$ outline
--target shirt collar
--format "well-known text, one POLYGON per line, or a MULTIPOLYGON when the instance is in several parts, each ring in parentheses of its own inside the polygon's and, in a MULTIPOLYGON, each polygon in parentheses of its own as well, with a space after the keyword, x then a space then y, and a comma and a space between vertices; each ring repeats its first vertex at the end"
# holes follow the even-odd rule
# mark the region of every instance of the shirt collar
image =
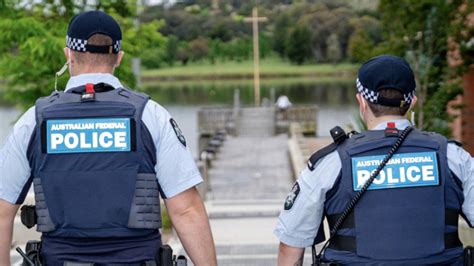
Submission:
POLYGON ((397 129, 399 130, 403 130, 409 126, 411 126, 411 122, 407 119, 397 119, 393 120, 390 120, 383 122, 379 124, 371 130, 382 130, 386 129, 388 121, 389 122, 394 122, 397 129))
POLYGON ((117 78, 111 74, 107 73, 89 73, 85 74, 81 74, 76 76, 71 77, 68 81, 66 86, 65 91, 67 91, 73 88, 85 85, 85 84, 90 83, 96 84, 101 83, 105 83, 115 88, 115 89, 119 88, 123 86, 117 78))

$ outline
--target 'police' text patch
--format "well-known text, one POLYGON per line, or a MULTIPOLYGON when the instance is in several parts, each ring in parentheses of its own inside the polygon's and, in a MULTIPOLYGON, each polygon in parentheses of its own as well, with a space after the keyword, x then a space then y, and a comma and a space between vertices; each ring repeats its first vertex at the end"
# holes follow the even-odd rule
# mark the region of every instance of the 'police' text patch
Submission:
MULTIPOLYGON (((395 154, 389 161, 370 186, 368 190, 382 189, 427 186, 435 186, 439 184, 439 174, 436 152, 418 152, 416 153, 411 153, 395 154)), ((374 156, 356 157, 352 158, 352 167, 353 185, 354 191, 360 190, 371 175, 374 170, 379 166, 385 155, 380 156, 374 156)))
POLYGON ((47 143, 47 154, 73 153, 98 152, 126 152, 131 151, 131 139, 130 118, 116 118, 94 119, 89 119, 53 120, 48 120, 46 125, 47 143))

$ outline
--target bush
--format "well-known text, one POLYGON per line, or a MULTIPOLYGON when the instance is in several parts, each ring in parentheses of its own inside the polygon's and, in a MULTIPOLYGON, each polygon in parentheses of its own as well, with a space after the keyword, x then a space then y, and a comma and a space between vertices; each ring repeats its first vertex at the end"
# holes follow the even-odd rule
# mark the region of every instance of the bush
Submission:
POLYGON ((290 30, 289 38, 287 39, 286 46, 286 53, 291 62, 295 63, 299 65, 303 64, 308 58, 311 58, 311 33, 305 25, 299 25, 294 28, 290 30))

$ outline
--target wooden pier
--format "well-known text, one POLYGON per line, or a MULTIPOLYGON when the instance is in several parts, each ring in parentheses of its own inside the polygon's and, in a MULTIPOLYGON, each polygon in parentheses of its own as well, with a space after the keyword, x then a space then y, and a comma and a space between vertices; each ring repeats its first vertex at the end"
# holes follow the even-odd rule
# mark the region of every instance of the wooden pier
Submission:
MULTIPOLYGON (((276 265, 279 242, 273 234, 273 230, 287 194, 291 188, 295 177, 289 154, 289 138, 291 125, 297 125, 302 135, 307 134, 315 135, 316 130, 317 106, 296 106, 282 112, 273 107, 225 108, 204 108, 199 113, 200 144, 205 178, 207 182, 202 186, 206 188, 205 200, 216 245, 219 265, 276 265), (216 133, 224 130, 229 133, 220 147, 216 148, 214 144, 219 143, 216 133)), ((305 261, 311 260, 309 252, 305 261)))

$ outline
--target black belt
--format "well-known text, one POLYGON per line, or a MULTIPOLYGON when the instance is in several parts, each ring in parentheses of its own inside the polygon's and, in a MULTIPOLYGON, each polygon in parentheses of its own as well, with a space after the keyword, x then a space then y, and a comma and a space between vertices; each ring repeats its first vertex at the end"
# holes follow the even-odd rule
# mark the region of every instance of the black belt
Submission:
POLYGON ((75 262, 71 262, 68 261, 64 262, 63 266, 157 266, 158 264, 154 261, 149 261, 138 263, 124 263, 118 264, 112 263, 108 264, 96 263, 89 263, 75 262))
MULTIPOLYGON (((331 249, 343 251, 347 251, 355 253, 357 249, 356 240, 356 238, 351 236, 335 235, 331 240, 329 247, 331 249)), ((453 232, 451 233, 445 233, 444 238, 445 249, 449 249, 458 247, 462 247, 462 244, 459 239, 458 234, 457 232, 453 232)))
MULTIPOLYGON (((457 227, 458 225, 459 211, 454 209, 445 209, 445 223, 446 225, 455 226, 457 227)), ((339 228, 339 229, 348 228, 355 228, 355 221, 354 212, 351 212, 351 214, 347 216, 347 217, 339 228)), ((339 213, 337 214, 327 215, 328 222, 329 224, 329 228, 333 228, 335 223, 336 223, 339 218, 341 214, 339 213)))

